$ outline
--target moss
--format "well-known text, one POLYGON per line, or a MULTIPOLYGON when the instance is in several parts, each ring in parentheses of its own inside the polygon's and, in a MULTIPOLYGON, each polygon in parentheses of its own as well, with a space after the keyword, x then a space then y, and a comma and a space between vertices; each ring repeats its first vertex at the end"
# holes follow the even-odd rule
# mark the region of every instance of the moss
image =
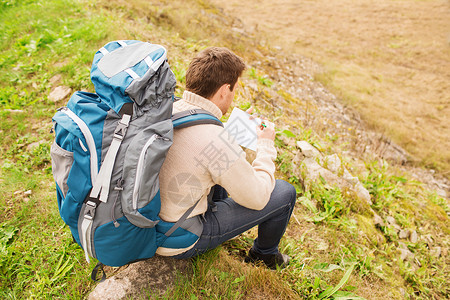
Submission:
POLYGON ((359 229, 364 232, 373 245, 380 245, 386 242, 386 240, 384 236, 377 230, 374 224, 373 219, 363 215, 358 214, 356 217, 359 229))

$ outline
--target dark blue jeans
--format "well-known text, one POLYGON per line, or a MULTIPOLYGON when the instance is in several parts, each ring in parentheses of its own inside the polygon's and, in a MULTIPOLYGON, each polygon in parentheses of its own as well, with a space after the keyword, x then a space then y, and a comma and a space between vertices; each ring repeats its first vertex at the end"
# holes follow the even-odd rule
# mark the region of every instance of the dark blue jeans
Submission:
POLYGON ((204 216, 204 226, 203 231, 198 241, 192 249, 173 257, 181 259, 197 256, 217 247, 224 242, 258 225, 258 237, 254 240, 253 249, 257 252, 263 254, 274 254, 278 252, 278 244, 285 231, 294 207, 296 199, 296 190, 292 185, 285 181, 281 180, 277 180, 269 201, 267 205, 261 210, 254 210, 246 208, 238 204, 229 198, 225 190, 219 186, 215 186, 213 199, 218 210, 214 211, 210 205, 204 216))

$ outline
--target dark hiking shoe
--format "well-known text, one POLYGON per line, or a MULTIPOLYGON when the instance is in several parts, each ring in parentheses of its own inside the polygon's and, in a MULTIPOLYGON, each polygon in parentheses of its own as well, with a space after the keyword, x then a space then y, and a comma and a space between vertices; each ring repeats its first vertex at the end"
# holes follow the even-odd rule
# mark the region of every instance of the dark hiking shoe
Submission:
POLYGON ((251 263, 261 262, 265 264, 268 268, 275 270, 278 265, 281 269, 285 267, 289 264, 290 258, 288 255, 279 252, 276 254, 260 254, 256 252, 252 249, 250 249, 248 254, 245 258, 244 262, 248 263, 253 262, 251 263))

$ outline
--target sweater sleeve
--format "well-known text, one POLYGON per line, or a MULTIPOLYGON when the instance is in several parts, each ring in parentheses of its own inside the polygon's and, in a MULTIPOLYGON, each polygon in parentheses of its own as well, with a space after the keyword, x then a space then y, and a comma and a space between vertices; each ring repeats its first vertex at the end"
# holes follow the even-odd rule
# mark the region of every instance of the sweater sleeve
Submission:
POLYGON ((235 155, 235 159, 228 165, 226 169, 221 172, 217 172, 217 170, 209 169, 215 183, 220 185, 225 188, 235 202, 250 209, 259 210, 263 209, 268 202, 275 185, 275 179, 274 175, 275 169, 274 161, 277 155, 273 140, 265 139, 261 139, 257 141, 257 148, 256 157, 252 164, 247 161, 245 154, 239 146, 232 142, 224 150, 229 156, 239 151, 239 155, 235 155))

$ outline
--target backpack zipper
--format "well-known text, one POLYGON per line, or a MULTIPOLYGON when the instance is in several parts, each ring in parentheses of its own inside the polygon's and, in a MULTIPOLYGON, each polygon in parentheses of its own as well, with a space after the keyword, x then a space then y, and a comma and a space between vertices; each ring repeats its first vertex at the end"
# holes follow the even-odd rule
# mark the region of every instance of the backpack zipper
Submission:
POLYGON ((138 161, 136 172, 135 183, 133 193, 133 210, 137 210, 138 203, 139 191, 141 180, 142 173, 145 165, 144 164, 145 155, 147 151, 147 150, 151 145, 157 138, 160 138, 160 136, 156 134, 153 134, 146 143, 141 151, 138 161))
POLYGON ((116 220, 115 215, 115 208, 117 201, 119 198, 121 191, 123 191, 124 188, 123 187, 124 180, 121 178, 119 178, 116 183, 116 185, 114 188, 114 190, 118 191, 113 204, 111 211, 111 216, 113 223, 116 228, 120 226, 119 222, 116 220))

